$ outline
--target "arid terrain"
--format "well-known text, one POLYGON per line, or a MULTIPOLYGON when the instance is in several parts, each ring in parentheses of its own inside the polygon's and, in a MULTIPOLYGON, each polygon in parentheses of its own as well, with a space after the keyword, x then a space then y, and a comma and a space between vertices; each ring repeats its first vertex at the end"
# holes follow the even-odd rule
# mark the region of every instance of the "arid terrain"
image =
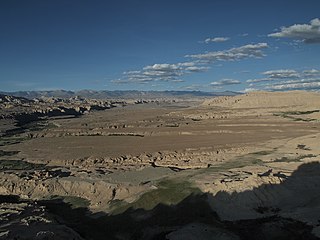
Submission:
POLYGON ((203 239, 320 239, 320 93, 295 91, 291 92, 255 92, 233 96, 179 98, 95 100, 75 97, 69 98, 44 97, 32 100, 24 98, 0 95, 0 239, 203 239))

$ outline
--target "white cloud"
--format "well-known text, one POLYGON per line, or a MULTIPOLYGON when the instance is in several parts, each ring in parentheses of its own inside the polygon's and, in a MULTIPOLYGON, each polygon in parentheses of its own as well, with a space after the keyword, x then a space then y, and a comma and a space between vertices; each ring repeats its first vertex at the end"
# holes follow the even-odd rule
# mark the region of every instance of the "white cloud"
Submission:
POLYGON ((132 83, 145 84, 151 82, 157 81, 172 82, 178 83, 184 81, 179 78, 186 74, 197 72, 202 72, 206 71, 210 68, 199 64, 196 62, 181 62, 183 63, 170 64, 166 63, 149 65, 142 68, 142 70, 129 71, 123 72, 123 78, 111 81, 112 83, 119 84, 125 84, 132 83))
MULTIPOLYGON (((140 70, 136 70, 123 72, 123 77, 119 79, 113 80, 110 82, 117 84, 132 84, 136 83, 140 84, 144 84, 157 81, 172 82, 178 83, 182 81, 181 77, 187 74, 193 73, 204 72, 210 69, 208 64, 219 61, 235 61, 250 58, 261 58, 265 56, 263 52, 264 49, 268 48, 268 43, 258 43, 256 44, 250 44, 221 51, 212 52, 201 54, 190 55, 184 56, 194 59, 191 61, 183 62, 171 64, 165 63, 149 65, 144 67, 140 70)), ((236 80, 229 81, 222 82, 217 84, 226 85, 237 84, 241 83, 236 80)), ((210 41, 214 41, 216 42, 229 40, 227 38, 220 37, 210 39, 210 41)))
POLYGON ((255 83, 268 81, 272 81, 275 79, 267 78, 258 78, 256 79, 249 79, 245 81, 248 83, 255 83))
POLYGON ((185 90, 199 91, 199 90, 204 88, 205 87, 207 86, 196 84, 191 84, 193 85, 183 86, 179 88, 185 90))
POLYGON ((178 70, 179 68, 178 64, 168 64, 164 63, 166 64, 156 64, 149 66, 144 67, 143 70, 147 70, 162 71, 171 71, 178 70))
MULTIPOLYGON (((301 78, 303 79, 290 80, 282 81, 274 83, 272 85, 278 85, 290 84, 301 83, 305 83, 320 82, 320 78, 301 78)), ((270 85, 272 84, 269 84, 265 86, 272 86, 270 85)))
POLYGON ((284 84, 271 86, 266 88, 268 90, 320 90, 320 81, 316 82, 308 82, 298 83, 284 84))
POLYGON ((144 84, 148 83, 152 81, 151 79, 114 79, 116 80, 111 80, 111 83, 120 84, 126 84, 133 83, 144 84))
POLYGON ((248 80, 245 82, 249 83, 250 88, 255 88, 255 89, 276 91, 295 90, 320 90, 320 71, 316 69, 305 70, 301 72, 291 69, 282 69, 278 70, 273 70, 260 73, 268 77, 267 78, 253 79, 248 80))
POLYGON ((241 83, 239 80, 229 79, 221 79, 221 80, 209 83, 211 84, 209 85, 216 86, 232 85, 238 84, 242 84, 241 83))
POLYGON ((246 90, 245 88, 243 92, 247 93, 248 92, 260 91, 258 90, 260 89, 252 88, 246 88, 246 90))
POLYGON ((217 42, 215 43, 220 42, 224 42, 229 40, 231 38, 227 37, 216 37, 212 38, 208 38, 203 41, 208 44, 208 43, 213 42, 217 42))
POLYGON ((258 83, 263 82, 274 81, 284 79, 296 79, 300 77, 300 75, 297 71, 290 69, 282 69, 278 70, 272 70, 266 71, 260 74, 267 76, 263 78, 251 79, 250 79, 245 82, 250 83, 258 83))
POLYGON ((312 20, 311 19, 310 24, 295 24, 291 26, 287 27, 281 27, 281 31, 267 35, 270 37, 285 38, 291 38, 301 40, 306 43, 320 43, 320 18, 316 18, 312 20))
POLYGON ((227 61, 233 61, 250 58, 261 58, 265 56, 262 50, 268 47, 268 43, 260 43, 256 44, 250 44, 242 46, 237 48, 233 48, 226 50, 222 51, 210 52, 202 54, 187 55, 186 57, 188 57, 198 59, 205 62, 227 61))
POLYGON ((188 67, 184 69, 191 72, 201 72, 206 71, 210 69, 209 67, 205 67, 201 66, 203 67, 195 66, 190 66, 192 67, 188 67))
POLYGON ((127 72, 123 72, 123 74, 138 74, 142 72, 140 71, 125 71, 127 72))
POLYGON ((171 82, 177 83, 186 82, 184 80, 180 79, 174 79, 176 80, 172 80, 171 82))
POLYGON ((316 76, 320 75, 320 70, 315 69, 311 69, 309 70, 302 71, 304 72, 302 73, 306 76, 316 76))
POLYGON ((276 79, 291 78, 296 78, 300 77, 299 73, 297 71, 290 69, 281 69, 279 70, 272 70, 264 72, 262 74, 267 76, 272 79, 276 79))

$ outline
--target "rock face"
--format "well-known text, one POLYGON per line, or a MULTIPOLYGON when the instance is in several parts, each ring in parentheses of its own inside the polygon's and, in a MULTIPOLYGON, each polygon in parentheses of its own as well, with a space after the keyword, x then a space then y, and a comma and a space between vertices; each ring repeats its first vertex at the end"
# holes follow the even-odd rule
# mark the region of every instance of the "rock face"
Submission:
POLYGON ((73 196, 89 200, 91 208, 96 209, 107 208, 108 203, 116 199, 119 200, 124 200, 134 196, 138 196, 147 189, 147 186, 133 186, 129 184, 120 184, 110 183, 102 178, 94 178, 99 174, 84 174, 77 170, 74 172, 68 172, 46 169, 48 170, 39 170, 35 171, 31 170, 18 170, 14 172, 0 172, 1 179, 0 182, 0 195, 13 195, 22 196, 26 199, 40 199, 52 196, 73 196))
POLYGON ((52 117, 57 116, 72 115, 77 116, 89 111, 94 110, 103 110, 108 109, 115 106, 112 104, 126 104, 123 102, 108 101, 77 98, 62 99, 60 98, 45 98, 29 100, 30 99, 16 97, 5 95, 0 95, 0 106, 2 118, 13 118, 17 120, 20 125, 33 121, 38 120, 44 117, 52 117))
POLYGON ((26 240, 32 239, 39 240, 62 240, 66 239, 83 240, 83 239, 80 235, 70 228, 57 222, 52 215, 47 212, 44 206, 39 205, 35 202, 20 201, 18 197, 0 196, 0 223, 1 221, 0 230, 0 239, 7 240, 13 240, 17 239, 26 240))
POLYGON ((276 215, 286 218, 292 218, 301 222, 305 222, 316 227, 319 219, 319 215, 316 209, 320 209, 320 182, 320 164, 317 162, 300 165, 292 174, 281 174, 275 173, 268 175, 261 175, 254 173, 240 182, 231 177, 229 181, 216 184, 216 188, 221 190, 213 194, 210 201, 213 208, 223 220, 233 221, 238 220, 262 218, 276 215), (244 188, 239 191, 242 185, 244 188))

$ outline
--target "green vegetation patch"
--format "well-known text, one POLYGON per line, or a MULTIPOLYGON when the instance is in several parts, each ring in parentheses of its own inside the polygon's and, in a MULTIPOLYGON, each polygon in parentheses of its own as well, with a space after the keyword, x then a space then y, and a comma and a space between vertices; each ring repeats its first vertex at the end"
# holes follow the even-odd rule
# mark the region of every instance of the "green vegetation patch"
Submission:
POLYGON ((201 193, 199 189, 195 187, 189 182, 185 181, 173 180, 165 180, 157 183, 157 189, 152 190, 143 194, 138 200, 132 203, 128 203, 124 201, 115 200, 110 203, 111 209, 112 214, 118 214, 123 212, 130 208, 137 209, 141 209, 150 210, 154 208, 159 204, 172 205, 176 205, 184 199, 192 194, 201 193))
POLYGON ((250 157, 246 158, 240 157, 242 158, 238 158, 236 161, 232 161, 224 163, 220 165, 220 169, 222 167, 226 169, 226 170, 234 168, 240 168, 252 165, 259 165, 263 163, 263 161, 259 159, 250 157))
POLYGON ((218 165, 214 165, 209 167, 208 170, 216 172, 225 171, 229 171, 227 170, 238 168, 242 168, 247 166, 258 165, 263 165, 263 161, 262 160, 257 158, 252 154, 247 154, 249 155, 242 156, 230 161, 224 162, 218 165))

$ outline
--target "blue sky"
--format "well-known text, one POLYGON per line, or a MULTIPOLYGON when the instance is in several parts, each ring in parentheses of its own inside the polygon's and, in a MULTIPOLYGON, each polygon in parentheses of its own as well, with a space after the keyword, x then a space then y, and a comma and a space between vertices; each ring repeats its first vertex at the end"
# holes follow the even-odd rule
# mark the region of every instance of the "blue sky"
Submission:
POLYGON ((195 90, 212 91, 293 90, 301 89, 320 90, 320 0, 293 1, 209 0, 164 0, 160 1, 146 0, 89 1, 79 0, 2 0, 0 6, 0 90, 5 91, 64 89, 69 90, 91 89, 96 90, 195 90))

